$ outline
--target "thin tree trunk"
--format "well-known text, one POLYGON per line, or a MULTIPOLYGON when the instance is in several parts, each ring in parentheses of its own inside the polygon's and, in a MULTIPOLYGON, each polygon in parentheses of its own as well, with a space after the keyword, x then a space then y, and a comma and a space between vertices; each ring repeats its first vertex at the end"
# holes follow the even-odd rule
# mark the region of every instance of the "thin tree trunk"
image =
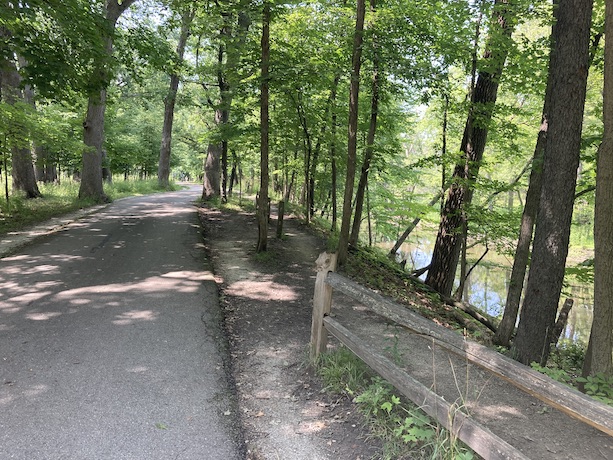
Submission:
POLYGON ((533 232, 536 215, 539 205, 542 182, 543 153, 547 134, 547 117, 549 112, 548 101, 549 87, 548 83, 543 113, 542 122, 534 152, 530 177, 520 228, 507 296, 502 320, 493 339, 495 344, 508 347, 515 328, 529 258, 533 232))
POLYGON ((513 28, 514 8, 507 0, 496 0, 492 25, 484 58, 490 63, 487 72, 483 70, 479 72, 461 145, 461 151, 464 155, 464 161, 456 165, 453 176, 454 180, 448 192, 442 214, 438 233, 433 252, 431 264, 426 280, 427 284, 437 291, 447 296, 451 294, 461 246, 461 238, 462 212, 472 200, 473 188, 471 184, 477 178, 486 143, 489 123, 497 97, 499 79, 502 73, 509 48, 507 43, 510 39, 513 28))
MULTIPOLYGON (((367 187, 370 169, 375 150, 374 145, 377 126, 377 120, 380 95, 380 63, 378 55, 378 49, 376 33, 373 33, 373 73, 371 89, 371 105, 369 129, 367 134, 366 145, 359 183, 356 190, 355 205, 353 224, 349 240, 349 246, 357 247, 359 238, 359 233, 361 225, 365 192, 367 187)), ((376 11, 376 0, 370 0, 370 8, 373 13, 376 11)))
MULTIPOLYGON (((605 44, 604 99, 603 109, 604 125, 603 141, 598 151, 597 166, 594 233, 595 250, 594 273, 594 301, 593 318, 589 343, 590 343, 583 370, 583 376, 599 374, 613 377, 613 363, 612 359, 613 347, 613 243, 611 236, 613 232, 613 43, 609 40, 605 44)), ((606 1, 605 32, 609 37, 613 36, 613 2, 606 1)))
MULTIPOLYGON (((165 188, 169 187, 170 165, 172 133, 174 115, 174 111, 180 77, 177 73, 170 74, 170 82, 169 91, 164 100, 164 118, 158 168, 158 183, 160 187, 165 188)), ((183 10, 182 17, 180 34, 176 52, 180 62, 183 61, 186 44, 190 33, 190 26, 195 14, 195 8, 191 6, 183 10)))
POLYGON ((349 233, 352 214, 352 204, 356 165, 357 138, 358 120, 358 103, 363 36, 365 15, 365 0, 357 0, 356 13, 356 24, 354 34, 354 41, 353 45, 349 108, 347 165, 344 196, 341 228, 339 236, 338 251, 338 264, 341 265, 346 261, 348 253, 349 233))
POLYGON ((543 166, 543 175, 547 180, 543 181, 534 239, 532 258, 524 300, 516 337, 512 352, 521 363, 545 362, 550 350, 547 342, 549 331, 553 328, 563 281, 567 256, 581 142, 581 135, 589 65, 590 31, 593 0, 578 0, 573 2, 560 2, 554 13, 556 18, 550 69, 551 87, 551 107, 543 166))
POLYGON ((331 173, 331 191, 332 215, 331 232, 336 232, 338 228, 337 220, 338 222, 337 187, 337 179, 338 175, 337 171, 336 154, 336 139, 337 117, 336 109, 335 106, 332 110, 331 125, 331 140, 330 151, 331 173))
POLYGON ((269 77, 270 43, 270 27, 271 9, 269 1, 265 1, 263 7, 263 21, 261 43, 261 81, 260 120, 261 149, 260 156, 260 188, 258 196, 258 207, 257 211, 258 231, 258 238, 256 250, 258 252, 266 251, 267 247, 268 231, 268 214, 269 156, 269 77))

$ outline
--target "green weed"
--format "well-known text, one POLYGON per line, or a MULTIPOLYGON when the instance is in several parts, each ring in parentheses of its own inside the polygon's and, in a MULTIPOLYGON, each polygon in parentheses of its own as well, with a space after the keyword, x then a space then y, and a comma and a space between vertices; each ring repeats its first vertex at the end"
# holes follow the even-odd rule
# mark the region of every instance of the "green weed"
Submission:
POLYGON ((344 394, 350 397, 367 420, 370 434, 383 442, 382 458, 388 460, 394 459, 469 460, 473 458, 472 452, 460 443, 448 432, 437 425, 416 406, 396 394, 394 388, 382 378, 374 375, 370 369, 347 348, 341 347, 334 351, 320 355, 317 364, 317 371, 324 381, 326 391, 344 394))

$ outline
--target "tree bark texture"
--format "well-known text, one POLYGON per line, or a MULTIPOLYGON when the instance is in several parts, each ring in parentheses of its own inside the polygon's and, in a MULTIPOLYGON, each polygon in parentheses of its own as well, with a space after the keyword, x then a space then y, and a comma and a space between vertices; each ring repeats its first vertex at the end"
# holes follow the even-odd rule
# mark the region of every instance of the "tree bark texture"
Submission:
POLYGON ((209 201, 220 196, 221 182, 220 160, 222 152, 220 143, 209 143, 207 150, 207 154, 204 166, 204 174, 202 200, 209 201))
POLYGON ((471 184, 477 178, 486 143, 489 124, 497 97, 499 79, 502 73, 508 52, 508 45, 513 29, 513 9, 508 0, 496 0, 493 19, 484 59, 488 63, 487 70, 479 71, 460 148, 465 160, 455 166, 452 182, 443 207, 439 229, 433 252, 431 266, 425 282, 439 293, 449 296, 452 290, 460 253, 463 218, 463 213, 472 200, 473 188, 471 184))
POLYGON ((258 207, 257 211, 258 231, 258 238, 256 250, 258 252, 266 251, 267 247, 268 231, 268 210, 269 162, 269 71, 270 49, 270 28, 271 8, 269 3, 266 0, 263 7, 263 25, 261 43, 261 89, 260 112, 260 133, 261 141, 260 164, 260 190, 258 196, 258 207))
MULTIPOLYGON (((159 186, 165 188, 169 186, 171 150, 172 132, 176 99, 180 78, 177 73, 172 73, 170 77, 169 91, 164 100, 164 118, 158 168, 158 182, 159 186)), ((182 15, 181 27, 179 39, 176 50, 179 62, 183 62, 186 43, 190 33, 190 28, 195 12, 195 8, 191 7, 185 9, 182 15)))
MULTIPOLYGON (((613 42, 609 39, 605 44, 604 101, 603 107, 604 129, 603 141, 598 151, 597 166, 594 231, 595 250, 594 273, 594 300, 593 319, 590 337, 591 346, 589 359, 585 360, 590 364, 584 367, 584 375, 593 375, 601 373, 607 376, 613 376, 613 263, 613 102, 613 42)), ((606 1, 605 32, 609 37, 613 37, 613 2, 606 1)))
POLYGON ((86 117, 83 125, 84 129, 83 138, 85 146, 83 153, 82 173, 79 194, 79 198, 90 198, 97 202, 108 201, 108 197, 104 194, 102 169, 106 99, 106 89, 109 83, 110 77, 106 59, 112 55, 113 49, 113 35, 116 28, 117 21, 123 12, 129 8, 137 0, 107 0, 105 17, 108 28, 105 39, 106 56, 101 58, 101 62, 96 63, 96 67, 91 78, 93 89, 88 96, 88 107, 86 117))
POLYGON ((341 265, 345 263, 348 253, 348 249, 350 225, 352 214, 352 205, 356 166, 357 140, 358 118, 358 104, 363 36, 365 15, 365 0, 357 0, 356 13, 356 24, 354 32, 354 39, 352 57, 352 66, 350 87, 348 133, 347 165, 343 206, 341 228, 339 236, 338 257, 338 264, 341 265))
POLYGON ((581 140, 581 134, 589 66, 590 32, 593 0, 561 0, 554 12, 556 21, 550 67, 551 91, 551 105, 548 130, 543 163, 543 181, 535 231, 531 264, 522 311, 513 350, 515 356, 521 363, 543 362, 549 352, 547 340, 550 331, 554 326, 564 274, 569 241, 581 140))

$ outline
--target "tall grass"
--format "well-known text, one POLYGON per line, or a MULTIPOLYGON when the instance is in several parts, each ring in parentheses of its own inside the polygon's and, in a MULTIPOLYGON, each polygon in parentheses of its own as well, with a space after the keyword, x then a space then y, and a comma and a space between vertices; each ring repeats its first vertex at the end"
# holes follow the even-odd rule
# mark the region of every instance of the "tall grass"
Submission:
MULTIPOLYGON (((82 200, 78 198, 79 183, 65 179, 61 185, 55 184, 39 184, 39 188, 44 197, 35 199, 26 199, 20 194, 10 195, 8 204, 3 194, 0 198, 0 235, 19 230, 55 217, 93 206, 95 203, 90 200, 82 200)), ((111 184, 105 184, 105 193, 113 200, 124 197, 150 194, 167 190, 159 188, 156 178, 149 180, 136 180, 118 181, 111 184)), ((169 189, 174 190, 180 187, 173 185, 169 189)))

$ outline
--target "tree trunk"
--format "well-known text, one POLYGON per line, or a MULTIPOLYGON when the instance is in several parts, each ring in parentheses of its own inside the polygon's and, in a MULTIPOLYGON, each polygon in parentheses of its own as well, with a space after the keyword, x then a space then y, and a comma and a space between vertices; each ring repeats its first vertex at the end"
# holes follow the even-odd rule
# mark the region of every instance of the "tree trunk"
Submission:
POLYGON ((338 251, 338 264, 341 265, 345 263, 348 253, 348 249, 350 225, 352 214, 352 204, 356 165, 357 138, 358 120, 358 104, 360 77, 361 61, 365 13, 365 0, 357 0, 356 13, 356 24, 354 34, 354 41, 353 45, 349 108, 347 165, 344 196, 341 228, 339 236, 338 251))
MULTIPOLYGON (((8 129, 9 137, 8 138, 11 152, 12 170, 12 185, 13 191, 23 192, 27 198, 36 198, 42 196, 38 188, 35 176, 30 141, 26 126, 19 121, 10 120, 8 129)), ((28 102, 21 87, 21 77, 17 69, 17 65, 12 58, 4 58, 0 57, 0 84, 2 101, 11 106, 15 106, 19 104, 28 102)), ((11 32, 0 26, 0 39, 10 38, 11 32)))
MULTIPOLYGON (((586 357, 583 372, 583 376, 599 374, 613 377, 613 282, 613 241, 611 237, 613 233, 613 41, 605 41, 604 101, 603 108, 604 128, 603 141, 598 152, 596 186, 594 234, 595 250, 594 273, 594 299, 593 320, 591 329, 589 357, 586 357)), ((605 33, 608 37, 613 37, 613 3, 606 1, 605 33)))
POLYGON ((267 247, 268 231, 268 201, 269 169, 268 165, 269 159, 269 71, 270 49, 270 27, 271 9, 270 4, 266 0, 263 6, 263 21, 261 43, 261 85, 260 118, 261 151, 260 162, 260 190, 258 196, 258 207, 257 211, 258 231, 258 238, 256 250, 258 252, 266 251, 267 247))
POLYGON ((83 140, 86 147, 83 151, 83 158, 79 197, 91 199, 97 202, 108 201, 108 197, 104 194, 102 168, 106 98, 106 89, 108 85, 110 71, 105 61, 113 52, 113 36, 117 22, 122 13, 132 5, 137 0, 107 0, 105 17, 107 25, 105 44, 107 56, 101 58, 102 62, 95 63, 96 67, 91 78, 93 90, 88 94, 88 106, 86 118, 83 124, 84 129, 83 140))
MULTIPOLYGON (((380 93, 380 62, 378 56, 378 50, 376 33, 373 33, 373 73, 371 89, 371 107, 369 128, 367 136, 366 145, 359 183, 356 190, 355 205, 353 224, 349 240, 349 245, 356 247, 359 239, 365 193, 367 188, 368 180, 371 164, 374 154, 374 145, 377 126, 377 121, 380 93)), ((376 9, 376 0, 370 0, 370 10, 374 13, 376 9)))
POLYGON ((589 66, 590 32, 593 0, 578 0, 574 2, 561 2, 555 10, 554 40, 550 63, 551 93, 551 109, 543 165, 543 181, 535 231, 532 256, 525 297, 513 349, 514 354, 519 361, 526 364, 545 361, 550 349, 547 342, 549 331, 553 328, 565 271, 581 142, 581 133, 589 66))
MULTIPOLYGON (((158 168, 158 183, 160 187, 165 188, 169 187, 171 147, 172 132, 176 99, 180 79, 178 74, 174 73, 170 75, 170 82, 169 91, 164 100, 164 118, 158 168)), ((183 10, 182 17, 180 34, 176 51, 179 61, 183 61, 186 43, 190 33, 190 26, 195 14, 195 7, 191 6, 183 10)))
MULTIPOLYGON (((525 277, 530 255, 530 249, 536 216, 539 206, 543 173, 543 157, 547 136, 549 115, 551 111, 551 73, 548 77, 543 108, 541 125, 538 135, 532 161, 529 181, 516 249, 503 317, 493 340, 496 344, 508 347, 515 329, 525 277)), ((554 31, 552 28, 551 43, 555 42, 554 31)))
POLYGON ((473 189, 472 183, 477 178, 486 143, 489 123, 497 97, 498 83, 503 70, 509 47, 508 43, 513 29, 513 8, 507 0, 496 0, 492 24, 484 57, 488 64, 488 70, 479 71, 461 144, 461 151, 464 155, 464 161, 456 165, 453 176, 453 182, 449 189, 443 209, 438 233, 433 252, 431 264, 426 280, 427 284, 437 291, 447 296, 451 294, 461 246, 461 228, 463 220, 462 215, 472 199, 473 189))
MULTIPOLYGON (((202 200, 205 201, 209 201, 220 196, 221 181, 220 160, 222 152, 220 143, 209 143, 204 166, 204 174, 202 200)), ((216 112, 216 118, 221 115, 219 109, 216 112)))

